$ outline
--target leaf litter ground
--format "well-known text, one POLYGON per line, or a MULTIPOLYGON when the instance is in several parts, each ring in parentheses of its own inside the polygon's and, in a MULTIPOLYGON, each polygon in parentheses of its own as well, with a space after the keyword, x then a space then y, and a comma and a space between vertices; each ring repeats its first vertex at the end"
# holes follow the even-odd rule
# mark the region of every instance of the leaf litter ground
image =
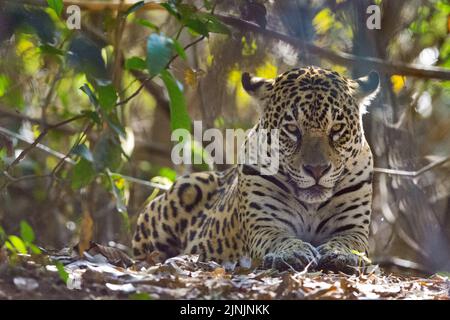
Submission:
POLYGON ((449 300, 450 281, 446 276, 417 277, 387 273, 375 267, 370 274, 352 275, 316 272, 299 272, 289 271, 280 273, 273 270, 260 270, 252 268, 222 266, 214 262, 199 262, 196 256, 182 256, 169 259, 162 263, 155 263, 151 256, 144 262, 136 263, 120 250, 92 243, 90 248, 80 257, 75 250, 63 250, 38 256, 21 255, 10 258, 4 251, 0 256, 0 299, 263 299, 267 300, 274 299, 440 299, 449 300))

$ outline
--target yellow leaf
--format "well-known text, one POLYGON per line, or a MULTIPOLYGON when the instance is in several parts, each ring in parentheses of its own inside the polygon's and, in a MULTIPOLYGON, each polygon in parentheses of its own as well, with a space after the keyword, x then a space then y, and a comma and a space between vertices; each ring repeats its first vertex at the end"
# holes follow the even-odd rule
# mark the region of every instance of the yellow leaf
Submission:
POLYGON ((328 8, 326 8, 319 11, 313 20, 313 25, 315 28, 318 34, 323 34, 327 32, 332 26, 334 22, 334 17, 332 11, 328 8))
POLYGON ((206 62, 207 62, 207 66, 210 67, 212 65, 214 58, 214 56, 210 54, 208 54, 206 62))
POLYGON ((224 268, 220 267, 218 268, 216 268, 212 273, 213 276, 218 277, 223 277, 225 274, 226 273, 224 268))
POLYGON ((255 54, 257 49, 257 45, 255 39, 252 39, 250 43, 247 41, 246 37, 242 37, 242 46, 243 44, 242 51, 242 55, 245 56, 250 56, 255 54))
POLYGON ((80 238, 78 248, 80 257, 84 255, 83 254, 86 250, 90 248, 90 243, 92 239, 93 233, 93 220, 91 216, 87 210, 86 210, 83 215, 80 228, 80 238))
POLYGON ((403 88, 405 85, 405 77, 403 76, 397 75, 393 75, 392 77, 391 75, 391 80, 393 87, 393 89, 395 93, 399 93, 403 88))
POLYGON ((205 75, 207 73, 206 72, 200 69, 199 70, 195 70, 190 68, 186 68, 184 72, 184 79, 187 85, 188 84, 190 86, 195 87, 197 86, 199 78, 205 75))
POLYGON ((122 178, 118 178, 114 180, 114 182, 116 186, 119 190, 122 190, 123 189, 125 184, 125 180, 122 178))
POLYGON ((264 64, 256 68, 256 76, 259 77, 268 79, 272 79, 276 77, 277 75, 277 67, 273 64, 268 61, 267 60, 264 64))
POLYGON ((228 86, 230 90, 235 91, 236 106, 237 104, 238 108, 246 107, 249 104, 250 100, 250 96, 246 93, 241 84, 241 78, 242 72, 236 67, 232 69, 228 75, 228 86))

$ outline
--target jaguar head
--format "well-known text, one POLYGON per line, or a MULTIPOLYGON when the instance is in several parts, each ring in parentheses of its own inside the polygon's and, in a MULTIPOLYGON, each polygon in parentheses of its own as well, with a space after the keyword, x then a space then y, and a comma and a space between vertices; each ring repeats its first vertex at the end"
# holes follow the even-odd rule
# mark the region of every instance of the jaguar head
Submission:
POLYGON ((264 79, 251 76, 247 73, 243 74, 242 81, 245 90, 259 100, 261 111, 259 127, 268 130, 278 129, 279 137, 279 163, 283 173, 296 188, 300 199, 309 203, 323 202, 332 196, 335 188, 346 170, 359 155, 366 142, 362 125, 362 115, 365 111, 365 106, 375 95, 379 86, 379 75, 373 71, 366 76, 355 80, 346 78, 334 72, 314 67, 294 69, 280 75, 275 79, 264 79))

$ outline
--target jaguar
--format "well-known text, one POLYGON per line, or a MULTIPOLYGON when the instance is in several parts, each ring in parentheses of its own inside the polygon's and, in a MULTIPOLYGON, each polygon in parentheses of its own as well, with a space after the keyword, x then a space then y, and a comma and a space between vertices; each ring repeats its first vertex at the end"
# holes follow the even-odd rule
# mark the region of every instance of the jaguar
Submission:
MULTIPOLYGON (((355 79, 345 77, 331 70, 310 66, 289 70, 272 79, 259 78, 246 73, 242 73, 242 86, 255 100, 260 110, 259 119, 244 141, 242 148, 246 147, 250 136, 263 130, 277 130, 279 163, 277 171, 269 174, 256 164, 245 162, 239 163, 223 171, 198 172, 179 177, 168 191, 151 201, 139 215, 132 245, 135 257, 140 259, 157 250, 162 260, 181 254, 197 254, 201 260, 213 260, 220 263, 237 262, 250 258, 262 267, 280 270, 324 270, 349 273, 360 272, 367 263, 369 231, 372 196, 373 157, 363 131, 362 116, 379 89, 379 74, 374 71, 363 77, 355 79)), ((269 145, 274 142, 267 139, 269 145)))

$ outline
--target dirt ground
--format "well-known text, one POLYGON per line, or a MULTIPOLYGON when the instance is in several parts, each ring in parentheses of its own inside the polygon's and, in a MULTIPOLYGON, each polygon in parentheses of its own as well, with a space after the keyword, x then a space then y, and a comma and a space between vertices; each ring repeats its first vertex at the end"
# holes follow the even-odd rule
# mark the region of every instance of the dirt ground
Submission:
POLYGON ((247 268, 230 266, 224 267, 214 262, 198 262, 196 256, 185 256, 172 258, 162 263, 154 263, 150 257, 146 262, 135 263, 121 252, 94 244, 81 258, 73 254, 61 253, 36 256, 23 255, 12 257, 4 257, 0 262, 0 299, 12 300, 19 299, 247 299, 376 299, 428 299, 449 300, 450 282, 447 276, 437 275, 426 277, 419 277, 389 273, 375 266, 369 274, 351 275, 316 272, 299 272, 289 271, 280 273, 273 270, 259 270, 251 267, 247 268))

